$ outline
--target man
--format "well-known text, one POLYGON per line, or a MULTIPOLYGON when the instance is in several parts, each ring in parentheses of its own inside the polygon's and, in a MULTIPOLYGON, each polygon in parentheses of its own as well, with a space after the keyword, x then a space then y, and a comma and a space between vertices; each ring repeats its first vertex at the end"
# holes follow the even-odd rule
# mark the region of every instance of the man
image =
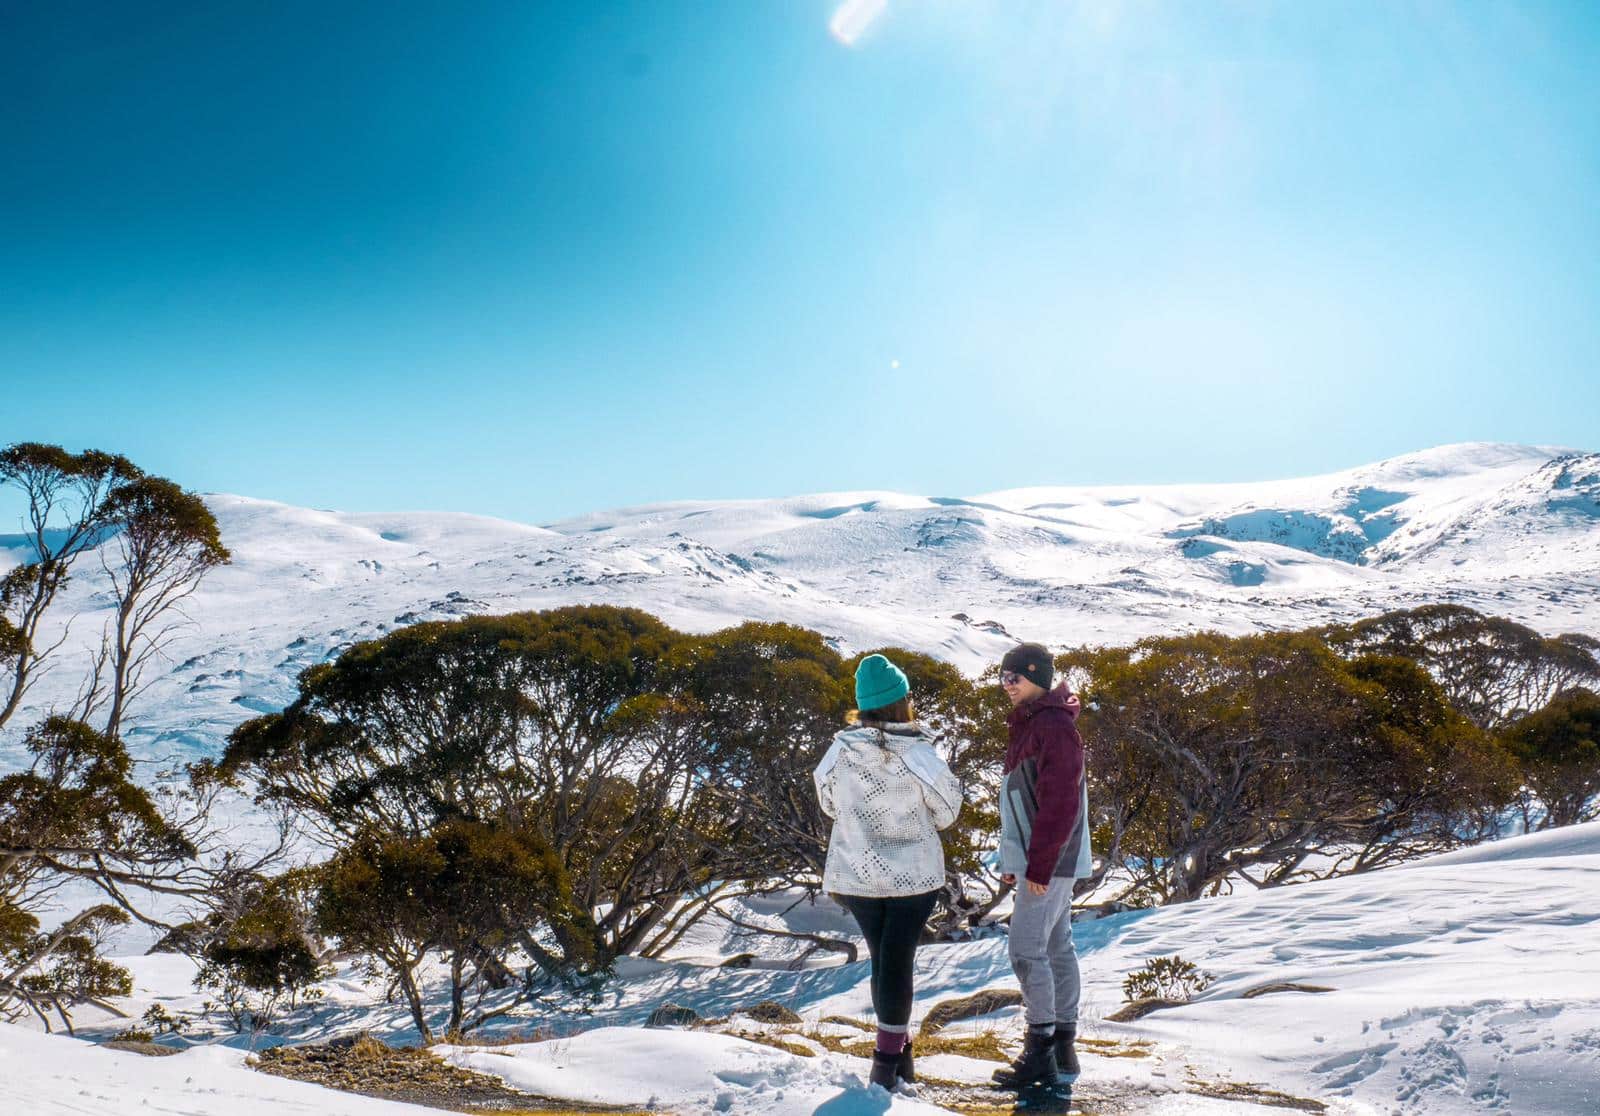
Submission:
POLYGON ((1009 742, 1000 792, 1001 835, 999 867, 1003 881, 1017 885, 1009 938, 1009 954, 1023 993, 1027 1032, 1023 1054, 1010 1066, 995 1072, 995 1084, 1005 1089, 1054 1084, 1060 1075, 1073 1082, 1080 1072, 1075 1043, 1081 977, 1071 931, 1071 901, 1075 879, 1092 873, 1083 744, 1076 728, 1080 700, 1054 681, 1054 663, 1049 651, 1038 643, 1023 643, 1006 654, 1001 662, 1001 683, 1013 707, 1008 719, 1009 742))

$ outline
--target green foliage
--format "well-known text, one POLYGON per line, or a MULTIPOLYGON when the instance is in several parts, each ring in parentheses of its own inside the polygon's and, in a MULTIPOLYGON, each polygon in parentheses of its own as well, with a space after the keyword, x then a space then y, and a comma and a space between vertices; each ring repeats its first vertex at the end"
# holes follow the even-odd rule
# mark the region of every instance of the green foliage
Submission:
POLYGON ((704 742, 700 788, 704 809, 722 818, 726 842, 717 872, 721 877, 780 880, 820 877, 826 849, 827 827, 809 778, 854 701, 841 659, 817 633, 786 624, 748 623, 679 644, 668 665, 667 685, 697 714, 695 732, 704 742))
POLYGON ((157 1003, 150 1006, 141 1017, 139 1025, 126 1028, 113 1036, 113 1041, 150 1043, 161 1037, 182 1035, 190 1029, 191 1023, 187 1017, 173 1014, 162 1004, 157 1003))
POLYGON ((93 907, 67 920, 62 931, 41 935, 29 906, 43 902, 65 876, 97 881, 114 872, 125 879, 165 869, 194 855, 194 846, 163 817, 147 791, 132 782, 131 762, 121 741, 74 720, 54 716, 31 729, 24 740, 33 761, 29 769, 0 777, 0 946, 9 950, 11 977, 0 977, 0 1015, 14 1018, 20 1011, 55 1011, 65 1023, 73 1005, 120 993, 123 971, 94 957, 95 935, 100 929, 126 921, 127 915, 117 907, 93 907))
POLYGON ((442 822, 421 839, 371 833, 362 835, 321 869, 316 904, 316 927, 345 946, 371 955, 392 975, 407 999, 420 1034, 427 1040, 432 1034, 416 982, 416 967, 434 951, 444 953, 451 971, 451 1011, 443 1033, 456 1037, 483 1022, 468 1017, 465 995, 493 965, 503 967, 505 956, 518 946, 542 955, 538 931, 589 947, 566 961, 593 961, 594 926, 590 914, 573 903, 569 882, 553 849, 532 829, 512 831, 459 820, 442 822))
POLYGON ((1348 657, 1370 654, 1398 656, 1416 663, 1438 682, 1450 703, 1480 728, 1494 730, 1547 703, 1568 687, 1600 685, 1600 641, 1576 633, 1546 638, 1526 626, 1504 618, 1485 616, 1465 606, 1442 604, 1390 612, 1352 625, 1322 629, 1333 647, 1348 657))
POLYGON ((92 873, 94 858, 159 862, 193 857, 195 847, 164 818, 146 790, 131 781, 131 761, 121 740, 98 731, 80 721, 54 716, 29 730, 24 745, 34 759, 31 769, 0 777, 0 846, 19 850, 23 857, 7 867, 11 873, 47 868, 79 874, 92 873))
POLYGON ((59 1009, 64 1022, 68 1017, 65 1008, 82 1003, 100 1002, 109 997, 131 995, 132 977, 127 970, 99 956, 100 938, 110 928, 128 924, 129 916, 119 908, 102 904, 79 913, 55 931, 39 934, 8 958, 8 969, 14 966, 28 970, 17 982, 19 991, 35 1003, 59 1009))
POLYGON ((0 481, 19 483, 38 477, 120 483, 141 476, 142 472, 125 457, 94 450, 73 454, 56 445, 29 442, 13 444, 0 451, 0 481))
POLYGON ((36 590, 40 574, 40 566, 36 563, 26 563, 15 567, 0 576, 0 669, 15 671, 19 661, 30 647, 27 633, 12 620, 12 616, 19 616, 20 611, 36 590))
POLYGON ((107 499, 104 516, 108 525, 131 537, 133 549, 150 558, 155 551, 163 549, 192 549, 198 559, 208 565, 220 565, 230 560, 230 553, 221 541, 217 522, 203 500, 168 479, 146 475, 130 481, 113 490, 107 499))
POLYGON ((1235 876, 1268 885, 1296 879, 1307 859, 1320 853, 1340 856, 1336 870, 1363 870, 1469 839, 1507 798, 1514 781, 1503 750, 1455 710, 1424 670, 1396 656, 1365 655, 1350 662, 1333 653, 1320 633, 1276 633, 1239 637, 1205 634, 1144 640, 1130 648, 1077 652, 1060 664, 1086 673, 1084 731, 1089 741, 1090 800, 1106 815, 1112 840, 1106 854, 1134 870, 1131 892, 1152 893, 1162 901, 1191 899, 1235 876))
POLYGON ((293 1010, 300 1002, 320 998, 316 983, 327 976, 309 929, 311 892, 316 877, 308 872, 296 872, 247 886, 230 915, 215 919, 200 951, 201 967, 195 978, 196 987, 211 990, 217 997, 215 1002, 230 1018, 236 1031, 260 1031, 270 1026, 283 1010, 293 1010))
POLYGON ((187 1017, 174 1015, 163 1005, 158 1003, 150 1005, 141 1018, 141 1023, 155 1035, 159 1036, 170 1035, 181 1035, 190 1028, 190 1021, 187 1017))
POLYGON ((1123 994, 1126 1001, 1156 998, 1185 1002, 1211 985, 1215 979, 1214 975, 1203 971, 1179 955, 1153 957, 1141 968, 1130 973, 1123 982, 1123 994))
MULTIPOLYGON (((1582 687, 1559 694, 1550 704, 1512 723, 1505 732, 1505 743, 1520 762, 1527 787, 1545 807, 1541 828, 1579 823, 1600 816, 1600 693, 1582 687)), ((1525 818, 1532 813, 1525 802, 1525 818)))

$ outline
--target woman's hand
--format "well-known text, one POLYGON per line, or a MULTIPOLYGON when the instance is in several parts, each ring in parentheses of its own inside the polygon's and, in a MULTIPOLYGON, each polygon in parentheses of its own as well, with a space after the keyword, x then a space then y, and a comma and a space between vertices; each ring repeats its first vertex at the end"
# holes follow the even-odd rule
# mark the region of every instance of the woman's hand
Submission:
POLYGON ((1016 881, 1016 878, 1014 874, 1005 873, 1000 875, 1000 878, 1003 883, 1007 885, 1014 885, 1016 881))

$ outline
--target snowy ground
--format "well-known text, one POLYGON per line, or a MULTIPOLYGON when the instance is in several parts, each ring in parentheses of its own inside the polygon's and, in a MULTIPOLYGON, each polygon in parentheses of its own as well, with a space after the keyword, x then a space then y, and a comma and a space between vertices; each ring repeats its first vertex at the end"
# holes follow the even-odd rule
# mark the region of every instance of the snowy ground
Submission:
MULTIPOLYGON (((1085 978, 1083 1078, 1073 1098, 1087 1112, 1234 1114, 1269 1111, 1251 1100, 1203 1097, 1230 1084, 1251 1084, 1324 1103, 1329 1113, 1504 1113, 1593 1114, 1600 1103, 1600 822, 1501 842, 1369 875, 1133 913, 1077 926, 1085 978), (1152 956, 1179 953, 1218 976, 1192 1003, 1121 1025, 1102 1018, 1120 1006, 1122 977, 1152 956), (1331 988, 1245 998, 1244 993, 1274 981, 1331 988)), ((680 1112, 828 1114, 937 1111, 931 1086, 921 1101, 872 1093, 862 1087, 863 1059, 829 1052, 815 1040, 838 1031, 824 1016, 869 1017, 866 966, 732 969, 682 961, 628 963, 589 1017, 551 1009, 508 1021, 507 1029, 541 1028, 560 1037, 536 1043, 441 1050, 453 1060, 543 1095, 680 1112), (645 1029, 639 1025, 653 1007, 669 1000, 717 1017, 766 999, 778 1000, 803 1017, 797 1027, 731 1026, 777 1033, 819 1052, 810 1058, 712 1032, 645 1029)), ((350 1098, 309 1100, 319 1091, 243 1069, 239 1051, 206 1046, 163 1060, 89 1049, 73 1040, 0 1027, 0 1059, 7 1091, 27 1113, 94 1113, 138 1109, 205 1116, 275 1116, 303 1111, 378 1113, 416 1110, 350 1098)), ((1013 987, 1002 936, 924 948, 919 954, 917 1018, 942 1000, 990 987, 1013 987)), ((298 1037, 370 1028, 397 1042, 409 1038, 403 1012, 375 1003, 377 991, 349 969, 329 985, 327 1002, 294 1023, 298 1037)), ((176 1011, 195 1008, 188 963, 173 957, 130 958, 140 988, 124 1006, 135 1015, 157 999, 176 1011)), ((943 1054, 922 1062, 923 1073, 955 1081, 982 1082, 991 1064, 943 1054)), ((749 947, 748 939, 709 927, 687 948, 709 963, 749 947)), ((1015 1009, 951 1026, 946 1035, 1015 1034, 1015 1009)), ((839 925, 837 913, 826 904, 792 912, 788 924, 839 925)), ((770 905, 750 917, 777 917, 770 905)))

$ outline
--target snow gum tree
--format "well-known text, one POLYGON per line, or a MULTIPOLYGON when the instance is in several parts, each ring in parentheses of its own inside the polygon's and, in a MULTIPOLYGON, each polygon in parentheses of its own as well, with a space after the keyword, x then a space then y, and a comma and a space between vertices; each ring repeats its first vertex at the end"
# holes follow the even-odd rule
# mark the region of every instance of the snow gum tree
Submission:
POLYGON ((182 620, 178 606, 195 590, 206 573, 231 559, 222 543, 216 521, 201 499, 162 477, 143 476, 115 488, 106 502, 106 519, 111 538, 101 551, 101 564, 110 581, 115 605, 95 677, 107 676, 104 697, 106 705, 105 732, 115 735, 120 729, 126 709, 139 690, 145 666, 159 653, 182 620))
POLYGON ((1453 708, 1427 673, 1406 660, 1368 656, 1349 663, 1330 652, 1324 638, 1304 632, 1237 637, 1204 634, 1146 640, 1128 648, 1064 656, 1059 666, 1086 671, 1084 731, 1088 747, 1091 803, 1100 817, 1098 852, 1131 872, 1130 893, 1164 903, 1195 898, 1235 878, 1268 887, 1321 873, 1361 870, 1469 840, 1482 810, 1507 801, 1511 771, 1503 750, 1453 708))
POLYGON ((1350 625, 1322 629, 1333 646, 1345 655, 1375 654, 1396 655, 1418 663, 1437 681, 1452 704, 1482 729, 1497 731, 1512 721, 1550 703, 1560 692, 1579 686, 1600 687, 1600 640, 1576 633, 1547 637, 1511 620, 1483 615, 1465 606, 1441 604, 1391 612, 1350 625))
POLYGON ((215 994, 214 1004, 226 1013, 237 1031, 259 1031, 271 1025, 282 1010, 292 1010, 300 1000, 315 997, 314 984, 325 976, 319 943, 313 930, 311 906, 317 882, 316 872, 300 869, 269 879, 247 877, 239 879, 237 887, 219 889, 212 913, 200 923, 183 928, 193 954, 202 963, 194 984, 215 994))
POLYGON ((1575 688, 1558 695, 1550 704, 1512 723, 1505 731, 1505 742, 1520 761, 1525 781, 1521 797, 1524 828, 1533 828, 1533 799, 1543 804, 1544 812, 1537 829, 1573 824, 1600 818, 1600 694, 1586 688, 1575 688))
MULTIPOLYGON (((132 917, 155 923, 139 910, 139 893, 157 891, 203 899, 212 877, 193 867, 211 793, 198 785, 162 801, 137 783, 120 734, 146 662, 160 651, 179 616, 176 609, 207 571, 228 560, 212 515, 200 499, 167 480, 147 475, 124 457, 95 450, 74 454, 52 444, 17 443, 0 450, 0 486, 21 495, 28 560, 0 575, 0 733, 6 732, 42 673, 67 666, 59 655, 75 616, 57 619, 65 588, 85 555, 96 555, 110 586, 111 607, 98 657, 89 661, 70 709, 49 711, 23 735, 31 766, 0 781, 0 1018, 31 1011, 50 1023, 51 1013, 69 1028, 71 1007, 125 992, 126 974, 97 956, 101 935, 132 917), (39 912, 73 879, 96 885, 112 902, 71 915, 54 930, 40 931, 39 912)), ((235 851, 220 851, 223 862, 238 859, 235 851)))
MULTIPOLYGON (((334 862, 339 889, 320 898, 318 926, 380 959, 408 998, 427 953, 452 958, 452 1029, 469 1029, 478 1013, 466 1000, 506 980, 519 957, 529 978, 583 979, 624 954, 662 955, 702 917, 740 923, 735 898, 819 885, 830 825, 817 804, 810 775, 851 706, 853 667, 820 634, 785 624, 751 623, 701 636, 679 633, 639 610, 584 606, 416 625, 357 646, 301 675, 295 703, 236 729, 216 774, 254 782, 258 799, 347 852, 334 862), (390 937, 360 919, 428 889, 386 891, 382 872, 438 863, 442 828, 460 825, 480 840, 517 840, 555 866, 519 910, 520 930, 478 914, 455 926, 390 919, 390 937), (344 901, 359 894, 388 896, 383 903, 344 901)), ((1246 882, 1262 887, 1378 867, 1485 836, 1516 793, 1517 758, 1455 701, 1483 689, 1426 647, 1340 631, 1319 630, 1236 637, 1207 633, 1064 653, 1056 666, 1082 696, 1096 868, 1079 893, 1122 878, 1125 901, 1179 902, 1246 882)), ((907 673, 918 714, 967 788, 967 804, 944 838, 949 877, 934 930, 957 935, 994 908, 1006 891, 979 859, 994 844, 1008 705, 990 673, 975 681, 927 655, 882 648, 907 673)), ((1578 641, 1543 644, 1512 689, 1533 701, 1553 679, 1583 669, 1578 641)), ((785 931, 815 947, 851 951, 850 943, 785 931)))
POLYGON ((128 992, 127 973, 97 959, 95 948, 99 933, 128 921, 126 888, 159 885, 196 852, 193 843, 161 814, 147 791, 131 782, 131 763, 121 741, 77 721, 58 717, 49 719, 28 733, 25 746, 34 759, 29 769, 0 777, 0 967, 0 1014, 11 1016, 32 1011, 48 1024, 51 1011, 70 1029, 70 1008, 128 992), (86 879, 107 891, 118 903, 92 907, 71 917, 51 932, 41 931, 36 911, 71 879, 86 879))
MULTIPOLYGON (((723 885, 704 889, 665 927, 670 936, 654 945, 665 945, 706 911, 728 919, 724 900, 736 893, 783 888, 798 879, 819 879, 826 848, 825 820, 817 804, 810 774, 851 704, 841 679, 841 658, 817 633, 783 623, 750 623, 678 644, 667 665, 663 684, 692 716, 691 732, 703 743, 696 789, 697 811, 716 820, 721 845, 705 881, 723 885)), ((813 945, 842 948, 833 940, 811 936, 813 945)))
POLYGON ((509 829, 456 819, 442 822, 421 839, 365 833, 320 869, 316 911, 316 928, 370 957, 403 998, 424 1043, 434 1038, 417 971, 431 953, 441 953, 448 971, 449 1011, 442 1033, 453 1041, 509 1009, 481 1010, 483 997, 498 982, 486 978, 512 948, 528 941, 536 928, 572 942, 591 942, 593 929, 589 914, 572 904, 569 879, 553 849, 533 829, 509 829))
POLYGON ((0 486, 19 492, 24 502, 24 535, 33 554, 32 560, 8 572, 0 582, 0 687, 0 729, 15 715, 36 676, 65 640, 64 635, 50 642, 43 637, 45 619, 79 558, 99 545, 110 526, 112 498, 120 487, 143 476, 141 471, 124 457, 92 450, 72 455, 59 446, 19 442, 0 451, 0 486))
POLYGON ((717 845, 688 806, 699 742, 680 705, 653 689, 659 661, 681 636, 645 613, 625 609, 583 607, 413 626, 356 648, 301 675, 299 698, 284 712, 245 723, 232 735, 220 771, 255 778, 262 802, 283 807, 337 846, 367 835, 425 841, 440 823, 458 819, 512 832, 535 834, 555 852, 581 910, 607 909, 592 931, 571 920, 555 920, 558 951, 539 953, 531 940, 523 943, 533 957, 581 966, 632 951, 686 892, 704 883, 717 845))

